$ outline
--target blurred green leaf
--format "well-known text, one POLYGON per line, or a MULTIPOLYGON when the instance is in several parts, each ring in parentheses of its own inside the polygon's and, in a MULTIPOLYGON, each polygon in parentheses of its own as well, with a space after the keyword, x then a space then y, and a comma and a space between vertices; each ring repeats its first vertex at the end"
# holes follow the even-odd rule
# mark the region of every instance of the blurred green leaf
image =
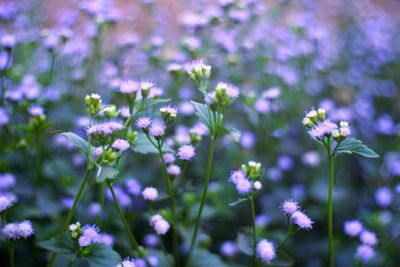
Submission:
POLYGON ((116 167, 112 166, 100 166, 97 171, 96 180, 99 183, 101 183, 108 179, 110 179, 112 180, 117 178, 119 174, 119 170, 116 167))
POLYGON ((236 242, 238 249, 243 253, 250 256, 253 254, 252 243, 251 237, 246 235, 242 233, 239 233, 237 237, 236 242))
POLYGON ((87 156, 88 142, 82 138, 78 135, 72 132, 63 132, 61 134, 70 140, 83 154, 87 156))
POLYGON ((380 156, 375 152, 369 148, 365 145, 360 140, 353 138, 350 138, 343 140, 338 146, 336 150, 337 153, 341 154, 345 153, 347 154, 351 154, 355 153, 368 158, 377 158, 380 156))
MULTIPOLYGON (((135 144, 132 149, 134 151, 141 154, 150 154, 148 153, 154 154, 158 154, 158 151, 156 147, 148 140, 147 136, 143 133, 139 133, 136 141, 135 144)), ((162 151, 165 152, 170 153, 174 153, 174 150, 164 143, 163 146, 162 151)))
POLYGON ((192 255, 190 259, 190 261, 187 265, 187 267, 209 267, 213 266, 217 267, 225 267, 229 266, 225 264, 218 255, 209 252, 205 250, 195 250, 192 255))
POLYGON ((95 244, 91 246, 91 250, 89 254, 84 256, 83 258, 87 261, 90 267, 110 267, 114 266, 119 262, 121 261, 121 258, 119 254, 111 248, 111 247, 100 244, 95 244))
POLYGON ((74 260, 76 257, 76 248, 75 244, 73 240, 68 232, 62 234, 50 239, 50 240, 43 241, 37 242, 38 246, 48 250, 55 253, 67 256, 70 260, 74 260))

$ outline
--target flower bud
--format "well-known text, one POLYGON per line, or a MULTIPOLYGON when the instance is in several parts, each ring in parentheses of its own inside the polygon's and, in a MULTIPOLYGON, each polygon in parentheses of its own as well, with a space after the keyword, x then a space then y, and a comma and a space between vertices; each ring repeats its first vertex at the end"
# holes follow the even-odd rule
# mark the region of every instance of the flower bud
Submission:
POLYGON ((262 189, 262 185, 260 181, 255 181, 253 185, 254 189, 257 190, 261 190, 262 189))
POLYGON ((127 132, 126 137, 127 140, 131 146, 134 146, 136 142, 138 137, 138 133, 137 131, 133 131, 130 127, 127 132))
POLYGON ((326 115, 326 110, 323 108, 319 108, 317 112, 318 116, 318 119, 322 121, 323 120, 325 119, 326 115))
POLYGON ((177 114, 177 109, 175 107, 165 106, 160 108, 161 117, 163 118, 166 123, 173 123, 171 122, 175 121, 177 114))
POLYGON ((340 134, 338 129, 336 129, 331 132, 332 137, 336 140, 340 139, 340 134))
POLYGON ((106 107, 103 109, 103 111, 105 115, 106 116, 110 118, 114 118, 118 117, 119 113, 115 105, 111 105, 106 107))
POLYGON ((250 179, 256 181, 260 179, 263 173, 263 169, 261 163, 260 163, 253 161, 249 161, 247 165, 243 164, 241 168, 243 168, 242 169, 250 179))
POLYGON ((341 121, 339 125, 341 126, 339 127, 348 127, 349 125, 347 121, 341 121))
POLYGON ((303 124, 304 125, 309 128, 312 128, 314 125, 313 121, 307 117, 305 117, 302 122, 303 124))
POLYGON ((101 96, 97 94, 92 94, 90 95, 86 95, 85 100, 86 105, 89 113, 92 117, 96 115, 100 110, 101 108, 101 102, 102 104, 101 96))

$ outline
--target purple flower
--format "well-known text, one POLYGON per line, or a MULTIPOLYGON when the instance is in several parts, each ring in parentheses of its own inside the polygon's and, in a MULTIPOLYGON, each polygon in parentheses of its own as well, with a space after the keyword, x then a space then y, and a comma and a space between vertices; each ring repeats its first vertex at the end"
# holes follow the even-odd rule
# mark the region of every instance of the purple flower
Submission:
POLYGON ((178 157, 182 160, 191 160, 195 155, 196 154, 195 149, 193 146, 189 145, 184 145, 179 148, 177 153, 178 157))
POLYGON ((10 189, 14 187, 16 183, 16 179, 13 174, 7 173, 2 173, 4 174, 0 174, 0 191, 5 191, 10 189))
POLYGON ((287 200, 282 203, 281 202, 280 208, 285 214, 289 216, 293 214, 294 212, 299 210, 300 208, 297 202, 293 200, 287 200))
POLYGON ((112 149, 113 148, 119 151, 123 151, 127 150, 130 146, 130 145, 126 140, 122 139, 117 139, 117 141, 116 139, 112 145, 112 149))
POLYGON ((238 253, 239 251, 235 242, 231 241, 225 241, 225 242, 221 244, 220 248, 220 252, 223 256, 227 257, 231 257, 238 253))
POLYGON ((236 184, 236 190, 237 190, 239 194, 243 195, 247 194, 251 192, 253 187, 251 182, 246 178, 244 179, 239 179, 236 184))
POLYGON ((296 211, 291 214, 291 218, 294 224, 298 225, 299 227, 299 228, 308 230, 312 229, 312 226, 313 222, 307 215, 300 211, 296 211))
POLYGON ((152 187, 147 187, 142 191, 142 195, 145 200, 153 202, 153 201, 157 200, 158 196, 158 192, 156 188, 152 187))
POLYGON ((82 231, 82 235, 80 236, 78 241, 80 247, 85 247, 97 242, 98 240, 99 233, 99 229, 97 226, 93 225, 86 225, 80 230, 82 231))
POLYGON ((274 247, 272 243, 265 239, 262 239, 257 245, 257 249, 256 247, 257 252, 257 256, 263 261, 267 263, 270 263, 276 256, 275 248, 274 247))
POLYGON ((375 233, 371 231, 367 230, 365 230, 361 232, 360 237, 361 242, 366 245, 371 246, 375 246, 378 242, 378 240, 375 233))
POLYGON ((175 161, 175 157, 173 153, 165 153, 164 155, 163 153, 163 158, 166 164, 169 164, 174 162, 175 161))
POLYGON ((108 121, 106 122, 100 123, 93 126, 88 129, 87 132, 90 135, 99 135, 106 136, 111 135, 123 129, 124 128, 123 124, 119 121, 108 121))
POLYGON ((113 247, 114 243, 114 237, 111 235, 106 233, 102 233, 98 235, 97 239, 97 243, 105 245, 111 247, 113 247))
POLYGON ((11 239, 15 240, 20 238, 24 238, 25 239, 33 235, 34 231, 32 225, 30 221, 24 221, 20 222, 14 223, 9 223, 3 226, 2 233, 5 239, 11 239))
POLYGON ((129 258, 125 258, 122 262, 118 263, 115 267, 137 267, 137 265, 136 265, 134 260, 128 257, 129 258))
POLYGON ((351 237, 353 237, 357 236, 362 232, 364 228, 361 222, 357 220, 353 220, 349 221, 346 221, 344 224, 344 230, 347 235, 351 237))
POLYGON ((144 238, 144 244, 145 242, 146 246, 153 247, 157 247, 159 245, 159 241, 157 235, 153 234, 147 234, 144 238))
POLYGON ((331 133, 332 131, 338 128, 337 124, 333 123, 328 120, 326 120, 322 122, 317 124, 314 128, 309 131, 309 133, 312 137, 317 138, 322 138, 326 135, 332 134, 331 133))
POLYGON ((241 136, 240 141, 241 146, 245 149, 250 149, 254 147, 256 137, 255 136, 252 132, 248 131, 244 131, 241 136))
POLYGON ((240 169, 232 171, 230 176, 229 176, 228 180, 236 185, 237 184, 239 180, 243 179, 247 179, 247 177, 245 173, 242 169, 240 169))
POLYGON ((259 99, 255 102, 254 107, 254 108, 257 112, 262 113, 266 113, 270 110, 270 106, 269 101, 268 101, 264 99, 259 99))
POLYGON ((5 210, 9 208, 14 205, 14 204, 17 200, 16 196, 15 195, 10 193, 5 193, 7 194, 1 194, 0 197, 0 213, 5 210))
POLYGON ((0 127, 8 124, 10 119, 8 114, 4 108, 0 107, 0 127))
POLYGON ((173 164, 167 167, 167 173, 170 175, 175 176, 179 176, 181 173, 181 168, 178 166, 174 164, 173 164))
POLYGON ((132 194, 134 196, 139 196, 141 194, 141 190, 142 186, 141 185, 137 180, 133 178, 129 178, 128 180, 127 178, 126 185, 128 193, 132 194))
POLYGON ((375 193, 375 199, 377 204, 382 207, 388 207, 392 202, 392 192, 390 188, 386 187, 381 187, 380 189, 379 187, 375 193))
POLYGON ((359 245, 354 256, 357 260, 358 259, 364 263, 368 262, 369 261, 375 256, 375 252, 373 248, 367 245, 359 245))
POLYGON ((120 89, 119 91, 124 94, 132 94, 138 92, 140 89, 140 83, 137 82, 132 80, 124 80, 126 81, 121 81, 120 85, 120 89))
POLYGON ((146 129, 150 126, 151 122, 151 119, 147 117, 141 117, 137 119, 135 124, 138 128, 142 129, 146 129))
POLYGON ((160 215, 158 214, 151 216, 150 220, 150 224, 154 229, 158 235, 163 235, 167 233, 170 227, 169 223, 160 215))
POLYGON ((155 137, 160 137, 164 135, 165 133, 165 126, 160 123, 154 122, 153 122, 149 130, 150 135, 154 136, 155 137))

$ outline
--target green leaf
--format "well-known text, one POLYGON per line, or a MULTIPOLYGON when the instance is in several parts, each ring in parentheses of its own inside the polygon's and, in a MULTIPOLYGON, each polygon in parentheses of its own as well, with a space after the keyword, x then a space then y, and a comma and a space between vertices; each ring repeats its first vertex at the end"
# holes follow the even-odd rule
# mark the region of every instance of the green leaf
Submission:
MULTIPOLYGON (((158 154, 158 151, 156 147, 148 140, 147 136, 143 133, 139 133, 136 141, 134 146, 133 146, 132 150, 138 153, 144 154, 148 154, 150 153, 154 154, 158 154)), ((163 146, 162 151, 165 152, 174 153, 173 149, 164 143, 163 146)))
POLYGON ((76 250, 75 244, 73 240, 68 232, 62 234, 50 239, 51 240, 41 241, 36 244, 41 247, 55 253, 67 256, 69 260, 73 260, 76 258, 76 254, 75 250, 76 250))
POLYGON ((112 166, 99 166, 98 169, 96 177, 96 181, 99 183, 101 183, 108 179, 110 179, 112 180, 117 178, 119 174, 119 170, 116 167, 112 166))
POLYGON ((239 198, 238 200, 228 204, 230 205, 228 206, 235 206, 241 203, 242 202, 249 200, 246 198, 239 198))
POLYGON ((380 156, 375 152, 369 148, 365 145, 360 140, 353 138, 349 138, 344 140, 337 146, 336 153, 342 154, 343 153, 351 154, 355 153, 368 158, 377 158, 380 156))
POLYGON ((250 237, 242 233, 239 233, 237 237, 236 242, 238 249, 243 253, 247 255, 252 255, 253 253, 252 245, 252 241, 250 237))
POLYGON ((119 254, 111 248, 111 247, 100 244, 95 244, 91 246, 91 250, 89 254, 83 257, 88 263, 90 267, 110 267, 114 266, 121 261, 121 258, 119 254))
POLYGON ((229 134, 227 135, 235 142, 239 142, 241 137, 241 131, 237 130, 236 128, 230 127, 222 127, 220 131, 218 133, 221 135, 229 134))
POLYGON ((208 252, 209 251, 199 249, 194 251, 189 263, 188 262, 187 267, 208 267, 213 266, 224 267, 229 266, 225 264, 218 255, 208 252))
POLYGON ((140 113, 147 110, 149 108, 156 105, 168 102, 172 99, 165 99, 159 98, 161 99, 156 98, 158 99, 145 99, 142 103, 142 100, 137 100, 135 104, 136 107, 138 107, 138 110, 134 113, 140 113))
POLYGON ((192 101, 191 102, 194 106, 196 110, 196 114, 199 118, 202 123, 206 125, 210 130, 213 124, 209 115, 212 112, 207 105, 192 101))
POLYGON ((82 138, 78 135, 72 132, 62 132, 64 133, 59 133, 61 134, 71 141, 83 154, 87 156, 88 142, 82 138))

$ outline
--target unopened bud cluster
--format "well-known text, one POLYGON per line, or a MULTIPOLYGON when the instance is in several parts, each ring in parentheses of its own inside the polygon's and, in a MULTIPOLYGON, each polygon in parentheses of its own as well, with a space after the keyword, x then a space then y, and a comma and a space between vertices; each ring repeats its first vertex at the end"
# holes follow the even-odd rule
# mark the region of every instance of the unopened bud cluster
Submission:
POLYGON ((342 120, 339 125, 330 121, 330 120, 326 119, 326 111, 322 107, 317 110, 313 110, 309 111, 303 119, 303 123, 306 127, 310 129, 309 134, 314 138, 320 140, 324 140, 324 138, 328 138, 332 137, 335 141, 341 141, 348 137, 351 133, 351 131, 348 122, 342 120))
POLYGON ((211 66, 209 65, 204 64, 201 60, 197 61, 194 61, 189 67, 189 68, 187 72, 189 77, 194 81, 202 81, 207 80, 210 78, 211 74, 211 66))
POLYGON ((97 94, 92 94, 90 95, 86 95, 85 100, 86 106, 90 115, 91 116, 93 117, 100 111, 101 107, 102 99, 101 101, 101 96, 97 94))

